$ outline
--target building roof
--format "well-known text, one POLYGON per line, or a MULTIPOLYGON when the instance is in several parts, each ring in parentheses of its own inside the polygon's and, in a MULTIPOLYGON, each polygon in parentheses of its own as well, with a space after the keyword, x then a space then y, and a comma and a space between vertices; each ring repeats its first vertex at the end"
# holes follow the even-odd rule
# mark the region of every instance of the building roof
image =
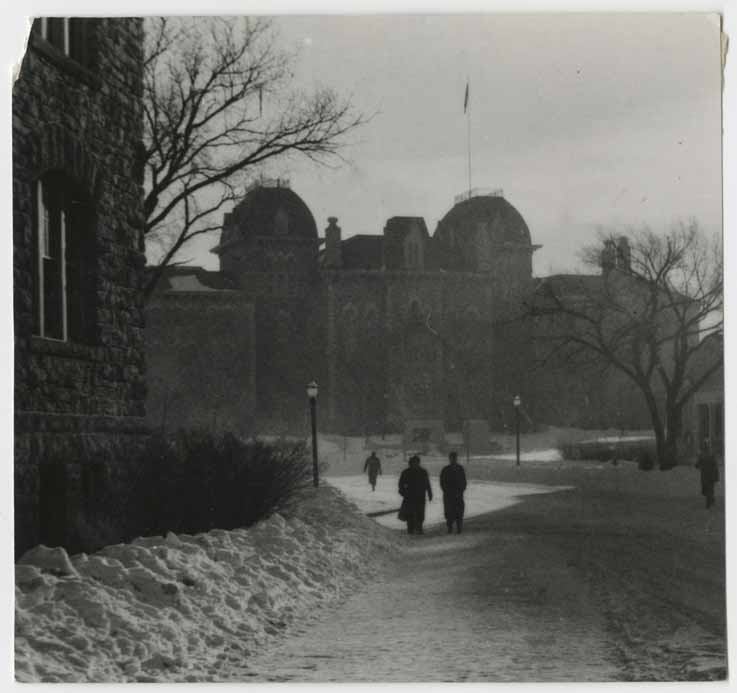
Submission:
POLYGON ((344 269, 381 269, 383 262, 383 237, 376 235, 359 234, 346 239, 341 242, 342 265, 344 269))
POLYGON ((528 227, 520 212, 503 197, 497 194, 475 196, 458 202, 438 223, 434 236, 440 242, 447 242, 450 234, 454 233, 460 242, 463 236, 473 234, 480 224, 485 224, 493 244, 505 243, 531 245, 531 235, 528 227))
POLYGON ((225 291, 236 288, 231 280, 218 271, 210 271, 198 266, 177 266, 166 268, 156 287, 157 292, 169 291, 174 292, 202 292, 225 291))
POLYGON ((295 237, 317 241, 318 235, 315 220, 309 208, 297 194, 288 187, 257 185, 248 191, 244 198, 225 218, 219 248, 235 241, 254 236, 276 236, 295 237))
POLYGON ((429 237, 425 221, 423 217, 415 216, 393 216, 387 220, 384 230, 385 234, 396 234, 402 237, 414 229, 418 229, 423 233, 425 237, 429 237))
POLYGON ((547 285, 550 287, 559 295, 574 295, 582 293, 587 293, 602 286, 604 277, 600 274, 593 275, 589 274, 556 274, 538 278, 536 282, 537 289, 547 285))

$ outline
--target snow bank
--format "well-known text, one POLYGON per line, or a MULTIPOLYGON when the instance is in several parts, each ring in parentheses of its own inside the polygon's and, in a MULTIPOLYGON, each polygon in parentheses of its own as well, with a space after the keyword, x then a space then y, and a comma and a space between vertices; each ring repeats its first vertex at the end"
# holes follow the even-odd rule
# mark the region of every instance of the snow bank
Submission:
POLYGON ((68 556, 63 549, 39 546, 26 553, 16 565, 16 678, 20 681, 85 681, 108 682, 139 681, 214 681, 236 678, 245 666, 251 651, 319 607, 341 598, 366 578, 395 547, 391 535, 364 516, 339 492, 327 486, 306 492, 291 511, 274 515, 249 529, 215 530, 202 534, 139 538, 128 544, 111 545, 92 555, 68 556))
MULTIPOLYGON (((541 462, 559 462, 563 459, 558 449, 546 449, 542 450, 536 450, 520 453, 520 461, 532 462, 536 461, 541 462)), ((493 454, 479 457, 496 459, 497 460, 516 460, 516 451, 515 453, 493 454)), ((472 459, 476 457, 472 455, 472 459)))

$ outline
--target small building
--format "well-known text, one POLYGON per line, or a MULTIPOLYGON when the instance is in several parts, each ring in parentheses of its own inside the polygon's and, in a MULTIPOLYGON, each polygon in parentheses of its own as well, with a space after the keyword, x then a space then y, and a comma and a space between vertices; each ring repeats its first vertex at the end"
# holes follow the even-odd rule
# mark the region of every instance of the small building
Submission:
POLYGON ((36 543, 74 547, 82 534, 95 532, 98 521, 108 526, 107 540, 115 540, 119 493, 143 434, 145 393, 141 280, 144 272, 142 175, 136 158, 142 146, 143 20, 134 18, 52 18, 35 19, 19 75, 13 87, 13 245, 15 344, 15 545, 17 555, 36 543))
POLYGON ((717 363, 715 368, 695 392, 691 400, 684 427, 692 443, 692 455, 696 456, 704 443, 708 443, 712 450, 720 460, 724 462, 724 350, 722 333, 714 333, 703 338, 699 352, 695 356, 691 372, 695 378, 704 372, 706 367, 717 363))
POLYGON ((183 266, 170 268, 162 277, 146 305, 146 358, 148 378, 147 419, 152 430, 169 431, 182 427, 232 431, 251 436, 254 432, 256 362, 254 306, 243 292, 239 291, 221 273, 183 266))

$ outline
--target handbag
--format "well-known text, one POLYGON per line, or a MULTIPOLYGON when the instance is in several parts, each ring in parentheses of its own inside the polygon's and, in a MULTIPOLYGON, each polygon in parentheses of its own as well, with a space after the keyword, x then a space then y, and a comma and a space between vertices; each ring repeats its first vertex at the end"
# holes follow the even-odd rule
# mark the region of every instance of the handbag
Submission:
POLYGON ((401 521, 405 521, 408 519, 407 506, 407 501, 403 500, 398 513, 397 518, 401 521))

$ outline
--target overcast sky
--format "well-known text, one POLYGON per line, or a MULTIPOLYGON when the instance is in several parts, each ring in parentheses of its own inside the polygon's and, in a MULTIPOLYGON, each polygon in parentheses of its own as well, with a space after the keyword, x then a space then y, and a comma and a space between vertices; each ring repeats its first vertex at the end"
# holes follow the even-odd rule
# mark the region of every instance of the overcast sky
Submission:
MULTIPOLYGON (((286 176, 311 209, 322 234, 328 216, 337 216, 345 237, 358 233, 381 234, 386 219, 394 215, 423 215, 431 233, 458 193, 467 188, 467 133, 462 101, 467 78, 470 82, 470 120, 473 187, 499 187, 528 222, 534 243, 544 246, 535 255, 536 275, 576 268, 578 250, 596 237, 595 225, 649 224, 663 229, 675 220, 695 217, 709 232, 721 230, 721 144, 719 27, 716 15, 684 14, 598 14, 394 16, 283 16, 275 19, 285 48, 297 51, 295 87, 329 86, 352 98, 359 111, 376 114, 371 122, 352 135, 353 144, 343 151, 351 163, 332 170, 299 159, 272 166, 267 173, 286 176)), ((213 268, 218 262, 201 247, 185 254, 213 268)))

